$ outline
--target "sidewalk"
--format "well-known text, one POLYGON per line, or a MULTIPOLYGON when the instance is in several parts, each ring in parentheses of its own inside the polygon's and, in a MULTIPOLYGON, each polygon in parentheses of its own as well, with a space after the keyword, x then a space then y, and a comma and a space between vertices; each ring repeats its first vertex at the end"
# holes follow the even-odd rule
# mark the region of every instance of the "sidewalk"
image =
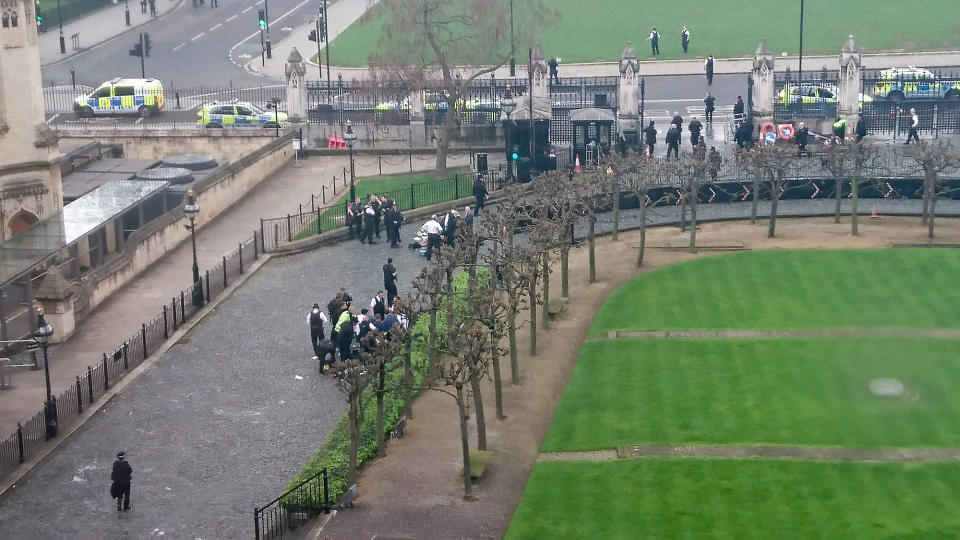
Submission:
MULTIPOLYGON (((50 348, 52 392, 57 395, 74 382, 77 375, 140 330, 140 325, 156 316, 162 305, 190 284, 192 259, 190 241, 185 241, 116 292, 79 325, 71 339, 50 348)), ((301 159, 301 168, 296 168, 289 164, 273 175, 265 179, 242 199, 199 230, 197 236, 198 260, 201 272, 216 265, 224 255, 236 249, 239 243, 247 240, 260 225, 260 218, 281 216, 296 211, 299 202, 309 203, 311 193, 320 195, 321 185, 326 185, 326 193, 331 193, 333 175, 338 177, 338 195, 342 190, 341 175, 344 167, 349 168, 348 156, 301 159)), ((14 374, 14 388, 0 392, 0 437, 16 430, 17 422, 23 421, 42 407, 45 396, 44 372, 24 370, 14 374)), ((377 174, 379 166, 375 155, 355 159, 357 176, 377 174)), ((404 172, 410 169, 407 160, 389 156, 383 162, 383 173, 404 172)), ((414 160, 414 168, 418 170, 432 169, 435 162, 431 160, 414 160)), ((450 166, 466 164, 467 157, 450 160, 450 166)))
MULTIPOLYGON (((51 65, 70 58, 124 33, 149 22, 154 19, 148 14, 142 13, 139 0, 127 0, 128 4, 121 1, 90 13, 85 16, 67 23, 63 27, 66 50, 66 54, 61 54, 59 42, 59 28, 53 27, 38 36, 41 66, 51 65), (76 49, 72 47, 71 35, 78 35, 80 48, 76 49), (125 26, 125 10, 129 6, 131 26, 125 26)), ((180 7, 184 0, 156 0, 157 19, 180 7)))

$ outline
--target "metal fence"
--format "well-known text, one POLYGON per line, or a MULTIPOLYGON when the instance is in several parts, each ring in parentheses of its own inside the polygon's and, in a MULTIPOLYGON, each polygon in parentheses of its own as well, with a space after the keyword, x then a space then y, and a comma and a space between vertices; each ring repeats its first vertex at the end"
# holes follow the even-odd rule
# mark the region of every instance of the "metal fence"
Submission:
POLYGON ((839 87, 839 73, 835 71, 829 71, 825 67, 818 71, 806 72, 799 74, 793 73, 788 69, 781 73, 776 73, 774 77, 774 120, 778 122, 786 122, 793 121, 799 118, 809 119, 814 118, 820 119, 836 117, 839 87))
POLYGON ((56 31, 61 23, 65 23, 79 18, 91 12, 102 8, 111 4, 111 0, 77 0, 60 2, 44 0, 36 3, 40 8, 43 17, 43 21, 38 28, 39 32, 56 31))
POLYGON ((867 124, 868 132, 890 134, 893 139, 906 135, 912 122, 911 109, 916 110, 919 122, 918 132, 935 136, 942 134, 960 134, 960 101, 935 99, 906 99, 904 100, 876 100, 863 104, 861 111, 867 124))
MULTIPOLYGON (((349 197, 337 199, 333 197, 322 205, 312 194, 311 199, 311 207, 307 210, 301 203, 299 212, 276 218, 261 218, 260 235, 263 241, 261 245, 265 252, 272 251, 276 246, 312 235, 347 227, 346 207, 349 197)), ((384 196, 396 202, 401 211, 413 209, 471 196, 474 179, 473 173, 457 174, 450 178, 431 182, 411 183, 408 188, 375 194, 384 196)), ((501 167, 488 171, 484 176, 488 192, 501 189, 505 182, 505 172, 501 167)), ((357 190, 357 196, 366 199, 371 195, 357 190)), ((345 186, 340 189, 339 193, 343 193, 345 186)))
MULTIPOLYGON (((54 397, 59 426, 63 427, 71 423, 113 385, 141 364, 152 354, 185 322, 190 320, 202 306, 193 305, 192 294, 196 284, 192 284, 170 300, 154 318, 141 324, 141 329, 124 341, 110 353, 104 353, 82 373, 75 376, 75 383, 54 397)), ((223 256, 220 262, 201 276, 200 285, 203 289, 203 304, 209 302, 216 297, 262 253, 262 239, 257 231, 230 254, 223 256)), ((26 460, 47 438, 44 412, 42 408, 24 422, 17 424, 17 430, 0 440, 0 477, 7 475, 26 460)))
POLYGON ((552 109, 549 138, 552 143, 568 143, 573 141, 573 129, 569 117, 570 111, 577 109, 591 107, 610 109, 615 117, 618 109, 618 93, 619 77, 598 77, 588 78, 574 77, 572 78, 560 78, 558 82, 549 86, 552 109))
POLYGON ((313 517, 321 513, 329 513, 331 506, 329 499, 328 478, 328 470, 325 468, 281 495, 263 507, 254 508, 255 540, 270 540, 276 538, 283 538, 285 534, 296 529, 313 517))

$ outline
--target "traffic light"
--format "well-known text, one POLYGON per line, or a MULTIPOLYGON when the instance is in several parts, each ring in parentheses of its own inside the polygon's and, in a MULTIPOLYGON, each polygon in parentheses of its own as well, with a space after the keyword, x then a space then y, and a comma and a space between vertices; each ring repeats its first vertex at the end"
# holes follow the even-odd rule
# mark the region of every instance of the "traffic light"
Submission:
POLYGON ((318 41, 317 30, 313 29, 315 30, 311 30, 308 36, 308 40, 315 42, 318 41))
POLYGON ((511 161, 517 161, 519 157, 519 146, 517 145, 513 145, 511 154, 510 159, 511 157, 511 161))
POLYGON ((44 19, 42 14, 41 7, 39 0, 37 0, 35 4, 36 22, 38 26, 42 25, 44 19))
POLYGON ((140 44, 139 42, 134 44, 134 48, 129 50, 129 55, 131 56, 138 57, 142 57, 143 53, 143 49, 141 43, 140 44))
POLYGON ((258 27, 261 29, 266 29, 267 23, 265 12, 262 8, 258 12, 258 27))
POLYGON ((319 30, 319 37, 320 41, 326 41, 326 26, 323 11, 319 11, 317 26, 319 30))
POLYGON ((149 33, 144 32, 142 35, 143 37, 143 53, 145 57, 150 57, 151 44, 150 37, 149 33))

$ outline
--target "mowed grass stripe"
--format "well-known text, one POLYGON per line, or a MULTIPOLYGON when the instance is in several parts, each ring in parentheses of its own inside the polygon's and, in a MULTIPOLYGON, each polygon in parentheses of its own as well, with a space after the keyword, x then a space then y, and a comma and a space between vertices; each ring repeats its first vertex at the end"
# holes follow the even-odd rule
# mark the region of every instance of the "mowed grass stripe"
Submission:
POLYGON ((772 252, 747 252, 718 255, 661 268, 635 278, 611 294, 595 318, 590 330, 591 335, 599 335, 611 330, 709 329, 799 329, 876 327, 933 328, 960 328, 960 297, 950 285, 960 273, 960 250, 934 249, 886 249, 882 250, 856 250, 772 252))
POLYGON ((642 458, 605 462, 562 462, 536 463, 507 533, 507 539, 560 538, 736 538, 740 539, 799 538, 841 538, 849 540, 884 538, 957 538, 960 534, 960 502, 955 495, 955 487, 960 480, 960 464, 940 462, 917 464, 878 464, 784 461, 642 458))
POLYGON ((786 445, 874 447, 960 447, 960 397, 954 381, 960 380, 960 340, 872 339, 694 340, 607 340, 585 344, 543 444, 542 452, 587 451, 636 444, 665 444, 786 445), (875 378, 898 378, 912 394, 908 399, 877 398, 869 392, 869 381, 875 378))

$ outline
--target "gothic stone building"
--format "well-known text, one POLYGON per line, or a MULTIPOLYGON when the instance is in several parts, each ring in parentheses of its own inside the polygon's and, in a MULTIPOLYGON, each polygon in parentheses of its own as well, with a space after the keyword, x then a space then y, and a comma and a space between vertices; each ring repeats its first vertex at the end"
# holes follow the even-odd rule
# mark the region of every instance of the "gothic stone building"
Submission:
POLYGON ((0 0, 0 244, 32 224, 59 212, 62 206, 62 192, 56 138, 45 122, 37 27, 35 21, 33 0, 0 0))

